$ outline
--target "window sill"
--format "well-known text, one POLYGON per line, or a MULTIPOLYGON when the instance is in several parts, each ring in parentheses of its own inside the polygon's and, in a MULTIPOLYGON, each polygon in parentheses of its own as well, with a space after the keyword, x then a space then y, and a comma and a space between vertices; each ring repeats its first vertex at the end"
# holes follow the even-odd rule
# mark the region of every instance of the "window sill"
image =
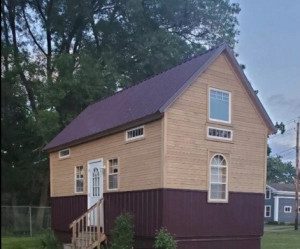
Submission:
POLYGON ((138 138, 130 140, 126 140, 125 143, 126 144, 134 142, 140 141, 145 139, 145 137, 142 137, 138 138))
POLYGON ((207 200, 208 203, 216 204, 220 203, 218 204, 228 204, 229 203, 228 200, 207 200))
POLYGON ((65 156, 67 157, 59 157, 59 160, 65 160, 70 158, 70 156, 65 156))
POLYGON ((215 138, 206 137, 207 142, 208 141, 217 142, 221 142, 225 143, 234 144, 234 141, 232 140, 219 139, 215 138))
MULTIPOLYGON (((212 125, 216 125, 228 127, 233 128, 233 125, 231 121, 231 123, 227 123, 218 121, 210 120, 209 118, 206 122, 207 127, 208 126, 212 125)), ((216 128, 218 128, 217 126, 216 128)))

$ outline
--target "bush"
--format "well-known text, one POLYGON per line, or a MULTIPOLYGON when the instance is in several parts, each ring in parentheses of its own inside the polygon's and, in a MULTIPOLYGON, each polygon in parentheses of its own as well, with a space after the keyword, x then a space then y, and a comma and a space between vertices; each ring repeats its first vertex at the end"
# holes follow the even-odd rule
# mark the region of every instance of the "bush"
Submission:
POLYGON ((133 221, 133 217, 129 214, 122 214, 116 218, 114 228, 112 231, 112 240, 110 249, 132 249, 133 247, 133 243, 134 233, 133 228, 134 230, 133 221))
POLYGON ((172 235, 164 228, 161 228, 159 232, 156 234, 154 246, 155 249, 176 249, 176 242, 172 235))
POLYGON ((56 237, 53 231, 49 229, 48 229, 43 236, 42 239, 41 244, 42 242, 42 248, 45 249, 60 249, 62 248, 62 244, 61 243, 56 237))

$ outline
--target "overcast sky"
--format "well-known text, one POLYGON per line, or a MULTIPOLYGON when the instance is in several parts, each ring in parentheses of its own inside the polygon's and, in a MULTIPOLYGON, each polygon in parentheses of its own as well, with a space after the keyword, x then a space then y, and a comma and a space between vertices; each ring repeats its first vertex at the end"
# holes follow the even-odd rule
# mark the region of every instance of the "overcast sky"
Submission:
POLYGON ((296 134, 295 128, 296 124, 290 121, 300 116, 300 0, 232 0, 230 1, 240 3, 241 11, 239 15, 240 34, 238 38, 239 42, 234 50, 239 54, 238 61, 246 66, 245 72, 254 89, 259 90, 259 97, 271 118, 273 122, 280 121, 287 123, 286 128, 289 131, 284 135, 278 135, 270 138, 269 143, 274 154, 279 153, 283 156, 284 160, 293 160, 295 157, 295 150, 287 150, 295 146, 296 134))

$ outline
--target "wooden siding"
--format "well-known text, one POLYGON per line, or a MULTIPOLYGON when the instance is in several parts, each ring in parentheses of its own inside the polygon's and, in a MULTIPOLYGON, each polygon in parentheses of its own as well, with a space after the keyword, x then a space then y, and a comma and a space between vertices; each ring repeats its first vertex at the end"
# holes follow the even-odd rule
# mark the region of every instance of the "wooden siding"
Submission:
MULTIPOLYGON (((160 188, 162 184, 161 174, 162 156, 162 120, 158 120, 145 125, 145 139, 128 142, 125 141, 125 131, 72 147, 70 149, 70 158, 59 159, 58 152, 50 153, 51 197, 76 195, 74 191, 74 170, 75 166, 83 165, 84 169, 84 192, 79 194, 87 194, 87 162, 94 159, 103 158, 104 166, 107 167, 107 160, 114 158, 118 158, 119 162, 119 191, 126 191, 147 189, 160 188)), ((104 192, 107 192, 107 169, 104 169, 104 192)))
POLYGON ((213 152, 230 154, 230 162, 228 170, 229 180, 229 191, 244 192, 251 192, 264 193, 265 189, 266 157, 267 128, 238 77, 224 54, 221 54, 211 66, 170 106, 165 115, 165 120, 164 159, 164 187, 169 188, 189 189, 208 190, 208 182, 209 164, 210 156, 213 152), (231 92, 231 124, 223 124, 209 121, 208 116, 208 95, 209 87, 211 87, 231 92), (207 139, 207 126, 212 126, 229 129, 233 130, 233 140, 229 142, 225 141, 215 141, 207 139))

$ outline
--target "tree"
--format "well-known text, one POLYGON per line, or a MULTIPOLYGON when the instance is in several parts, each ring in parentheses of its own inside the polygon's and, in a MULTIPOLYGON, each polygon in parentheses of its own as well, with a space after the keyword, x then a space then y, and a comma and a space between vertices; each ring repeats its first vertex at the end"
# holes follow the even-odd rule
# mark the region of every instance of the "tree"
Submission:
POLYGON ((47 205, 49 178, 47 154, 41 149, 58 131, 62 129, 90 103, 112 94, 117 90, 134 84, 144 78, 173 66, 185 58, 225 41, 234 48, 238 31, 237 15, 240 10, 238 4, 232 4, 225 0, 198 1, 162 0, 130 0, 126 1, 96 0, 56 0, 3 0, 1 7, 1 84, 2 93, 1 112, 1 151, 2 189, 8 194, 4 204, 24 204, 47 205))
POLYGON ((294 179, 296 171, 295 172, 295 167, 293 166, 291 162, 283 162, 281 157, 279 156, 269 156, 267 160, 267 180, 268 182, 279 183, 294 183, 294 179))

